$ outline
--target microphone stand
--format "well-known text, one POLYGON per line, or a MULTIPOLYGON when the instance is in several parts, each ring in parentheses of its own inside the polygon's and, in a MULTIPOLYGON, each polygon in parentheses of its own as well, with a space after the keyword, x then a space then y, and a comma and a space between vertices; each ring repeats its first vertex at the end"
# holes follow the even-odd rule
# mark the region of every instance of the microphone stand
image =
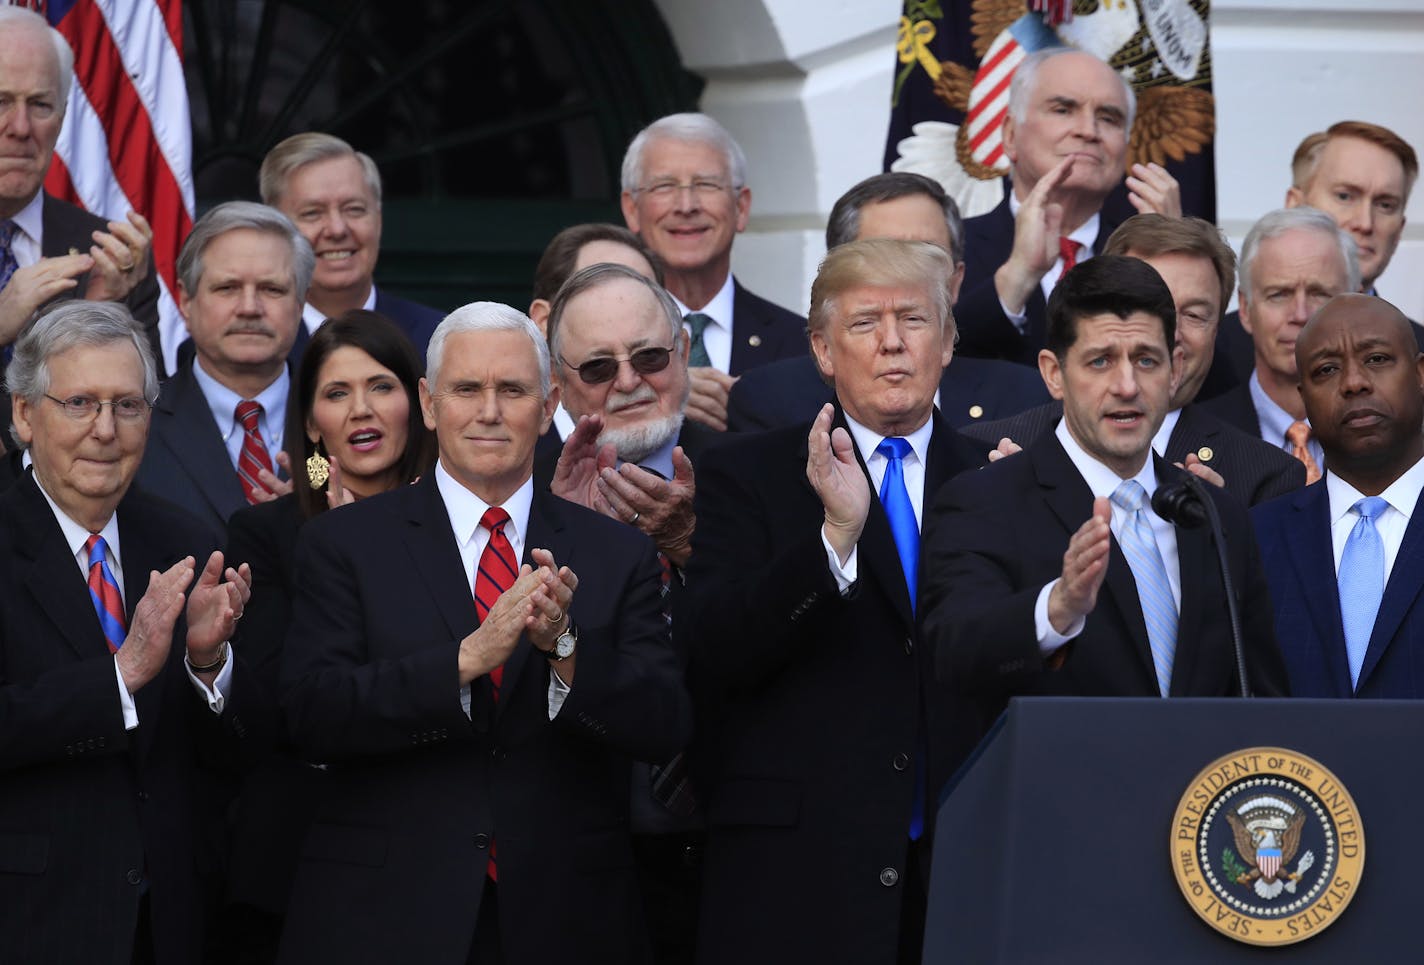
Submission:
POLYGON ((1188 472, 1184 474, 1187 487, 1204 508, 1218 558, 1221 577, 1227 600, 1228 614, 1232 634, 1233 652, 1236 664, 1241 697, 1248 698, 1252 696, 1247 679, 1239 609, 1225 549, 1224 533, 1218 511, 1213 500, 1204 488, 1204 484, 1194 475, 1188 472))

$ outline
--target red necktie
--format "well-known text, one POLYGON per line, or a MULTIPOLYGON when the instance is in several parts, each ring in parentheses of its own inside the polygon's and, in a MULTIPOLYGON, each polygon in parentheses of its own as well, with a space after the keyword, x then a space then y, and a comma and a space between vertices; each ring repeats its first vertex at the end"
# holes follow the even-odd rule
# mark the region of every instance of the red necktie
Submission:
POLYGON ((1063 262, 1063 275, 1076 266, 1079 244, 1066 236, 1060 236, 1059 241, 1060 254, 1063 262))
MULTIPOLYGON (((503 529, 510 518, 508 513, 500 507, 490 507, 481 518, 480 526, 490 531, 490 538, 478 561, 474 589, 474 600, 478 619, 482 623, 501 594, 514 584, 518 576, 518 560, 503 529)), ((491 670, 489 674, 494 701, 498 702, 502 680, 503 666, 491 670)), ((495 844, 492 836, 490 847, 490 857, 487 873, 492 881, 497 881, 496 855, 495 844)))
POLYGON ((236 406, 236 417, 243 427, 244 436, 239 456, 237 470, 240 484, 249 503, 259 502, 258 494, 267 490, 258 480, 260 470, 273 471, 273 465, 264 440, 257 424, 263 410, 261 404, 246 399, 236 406))
POLYGON ((94 607, 111 653, 117 653, 126 638, 126 617, 123 603, 116 581, 108 564, 107 544, 99 534, 91 534, 86 542, 86 549, 88 556, 88 586, 94 607))

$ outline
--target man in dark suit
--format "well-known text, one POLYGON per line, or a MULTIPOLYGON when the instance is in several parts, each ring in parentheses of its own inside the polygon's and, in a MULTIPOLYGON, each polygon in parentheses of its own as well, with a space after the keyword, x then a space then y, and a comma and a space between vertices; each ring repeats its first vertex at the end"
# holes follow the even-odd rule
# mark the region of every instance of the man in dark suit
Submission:
POLYGON ((629 229, 639 234, 662 261, 666 286, 682 311, 690 337, 691 393, 687 409, 688 417, 722 431, 726 428, 727 395, 737 375, 775 360, 806 353, 805 319, 746 290, 731 274, 731 252, 735 236, 746 228, 751 202, 743 152, 725 129, 711 117, 696 112, 664 116, 643 129, 629 145, 622 165, 622 213, 629 229))
MULTIPOLYGON (((1235 281, 1235 257, 1218 228, 1200 219, 1144 214, 1127 219, 1109 238, 1104 253, 1139 258, 1154 268, 1169 288, 1177 309, 1176 343, 1181 352, 1181 373, 1161 427, 1153 438, 1153 451, 1175 465, 1207 467, 1224 479, 1227 490, 1248 506, 1304 486, 1304 468, 1287 454, 1224 423, 1193 402, 1212 367, 1216 326, 1235 281)), ((1064 412, 1062 402, 1055 401, 1008 418, 967 428, 965 434, 995 448, 1004 437, 1023 448, 1052 430, 1064 412)))
MULTIPOLYGON (((963 272, 964 226, 957 205, 937 182, 914 173, 892 172, 871 176, 848 190, 833 206, 826 229, 827 251, 854 240, 879 237, 925 241, 939 245, 949 252, 956 267, 951 277, 951 304, 958 298, 963 272)), ((743 375, 732 389, 728 405, 728 428, 734 431, 756 431, 808 423, 831 397, 831 391, 810 356, 775 362, 743 375)), ((1009 362, 959 357, 942 371, 937 408, 955 429, 983 420, 1002 418, 1049 399, 1036 372, 1009 362)))
POLYGON ((1242 322, 1254 342, 1254 368, 1243 384, 1202 404, 1208 412, 1239 429, 1295 456, 1306 468, 1307 482, 1318 480, 1324 454, 1313 436, 1297 387, 1295 340, 1313 313, 1334 295, 1358 290, 1360 276, 1356 245, 1328 215, 1309 206, 1274 210, 1257 221, 1243 242, 1238 291, 1242 322))
POLYGON ((955 334, 948 295, 953 265, 943 248, 929 243, 879 239, 846 244, 828 253, 811 291, 811 345, 820 369, 834 384, 836 399, 810 425, 731 439, 706 451, 699 467, 694 544, 689 566, 690 618, 675 614, 674 633, 691 635, 689 679, 699 709, 696 754, 709 824, 698 960, 701 964, 806 961, 866 964, 920 961, 934 793, 969 747, 977 726, 955 720, 959 707, 942 699, 916 627, 919 518, 944 480, 978 463, 974 453, 934 410, 933 398, 955 334))
POLYGON ((198 220, 179 254, 179 306, 192 337, 195 356, 164 383, 154 410, 152 432, 139 474, 140 485, 196 514, 222 543, 228 517, 238 508, 289 491, 290 483, 278 478, 290 381, 287 358, 301 322, 301 305, 314 268, 312 248, 284 215, 272 208, 249 202, 230 202, 214 208, 198 220))
MULTIPOLYGON (((75 297, 97 301, 124 301, 143 326, 156 358, 162 360, 157 308, 158 286, 151 259, 151 229, 143 217, 131 211, 128 222, 108 222, 41 190, 65 116, 67 93, 73 81, 73 54, 65 39, 32 10, 8 7, 0 10, 0 88, 31 105, 24 111, 10 111, 0 122, 0 141, 4 142, 5 166, 0 178, 0 346, 10 347, 43 307, 58 299, 75 297)), ((10 425, 10 407, 8 393, 0 393, 0 424, 10 425)))
MULTIPOLYGON (((1051 392, 1063 401, 1064 415, 1057 429, 1019 454, 953 481, 941 492, 931 512, 926 551, 925 636, 935 650, 939 677, 996 711, 1010 696, 1029 694, 1100 696, 1224 696, 1239 692, 1226 600, 1206 529, 1176 529, 1152 511, 1150 497, 1182 474, 1151 452, 1151 441, 1166 413, 1181 354, 1173 350, 1177 309, 1159 274, 1139 259, 1103 255, 1069 271, 1049 299, 1048 347, 1041 356, 1041 370, 1051 392)), ((1249 688, 1258 695, 1284 694, 1287 682, 1269 619, 1269 597, 1244 506, 1209 486, 1229 537, 1226 551, 1241 600, 1249 688)))
POLYGON ((375 310, 397 324, 406 333, 423 358, 430 338, 445 313, 376 288, 373 280, 380 248, 382 183, 379 170, 369 155, 355 150, 346 141, 323 132, 305 132, 286 138, 267 153, 258 175, 262 202, 283 212, 294 222, 315 251, 316 265, 301 316, 307 336, 325 320, 355 309, 375 310))
POLYGON ((54 308, 21 337, 6 374, 13 396, 15 437, 32 455, 34 469, 0 497, 0 716, 6 720, 0 750, 6 792, 0 796, 0 825, 6 829, 0 853, 0 945, 14 962, 191 962, 202 961, 203 919, 215 868, 200 842, 223 817, 215 807, 202 814, 212 776, 202 764, 245 755, 271 714, 247 715, 263 703, 229 656, 228 640, 248 598, 250 574, 227 569, 188 515, 131 487, 144 445, 158 369, 151 348, 123 305, 79 301, 54 308), (194 586, 195 557, 206 562, 194 586))
MULTIPOLYGON (((1030 54, 1015 70, 1003 130, 1003 150, 1010 163, 1009 189, 999 207, 966 223, 966 275, 960 305, 960 355, 1006 359, 1035 367, 1045 336, 1045 300, 1062 273, 1076 263, 1096 255, 1116 225, 1104 219, 1103 203, 1123 179, 1128 139, 1136 108, 1132 89, 1116 71, 1092 55, 1070 47, 1056 47, 1030 54)), ((1180 216, 1179 185, 1162 167, 1136 164, 1126 182, 1130 201, 1138 211, 1180 216)))
POLYGON ((438 466, 418 483, 316 518, 303 529, 295 559, 300 581, 284 657, 285 707, 293 744, 327 771, 298 870, 279 959, 285 962, 418 960, 429 963, 643 962, 649 960, 628 834, 630 759, 655 760, 671 754, 690 734, 690 714, 660 606, 660 574, 651 541, 624 524, 537 490, 532 475, 535 442, 557 404, 545 342, 529 318, 506 306, 476 302, 449 315, 431 340, 429 378, 421 380, 421 405, 440 446, 438 466))
POLYGON ((1276 628, 1295 697, 1424 698, 1424 612, 1419 601, 1424 584, 1424 520, 1420 513, 1420 495, 1424 490, 1424 356, 1417 351, 1410 321, 1389 303, 1369 295, 1347 294, 1333 298, 1310 320, 1297 341, 1301 395, 1328 465, 1323 481, 1253 511, 1274 606, 1276 628))

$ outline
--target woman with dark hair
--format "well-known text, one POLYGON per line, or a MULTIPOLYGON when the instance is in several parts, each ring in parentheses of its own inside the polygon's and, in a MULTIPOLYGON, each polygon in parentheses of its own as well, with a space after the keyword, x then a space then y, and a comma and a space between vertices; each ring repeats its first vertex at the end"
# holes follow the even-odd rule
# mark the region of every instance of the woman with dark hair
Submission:
MULTIPOLYGON (((406 336, 392 323, 375 312, 355 309, 323 323, 308 342, 294 383, 284 440, 294 482, 291 494, 239 510, 229 521, 228 548, 251 563, 254 593, 233 641, 273 695, 280 692, 281 651, 290 620, 294 577, 293 556, 298 534, 305 521, 332 508, 411 483, 434 464, 434 437, 424 425, 417 388, 425 366, 406 336)), ((306 826, 313 783, 321 774, 280 749, 272 759, 245 776, 233 810, 225 903, 211 948, 214 961, 251 963, 274 961, 289 891, 306 826)))

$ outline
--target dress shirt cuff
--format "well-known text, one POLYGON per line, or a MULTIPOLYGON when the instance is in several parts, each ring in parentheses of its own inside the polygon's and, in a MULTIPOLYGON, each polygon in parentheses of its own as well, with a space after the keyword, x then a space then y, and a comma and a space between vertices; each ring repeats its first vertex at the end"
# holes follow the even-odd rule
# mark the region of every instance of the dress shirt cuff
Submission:
POLYGON ((197 676, 191 670, 186 660, 183 664, 188 677, 199 694, 206 702, 209 709, 215 714, 221 715, 230 694, 235 655, 229 642, 228 656, 210 688, 197 676))
POLYGON ((822 544, 826 552, 830 570, 837 584, 838 590, 841 596, 846 596, 858 578, 858 545, 852 549, 844 565, 840 564, 837 553, 831 545, 826 535, 824 527, 821 531, 822 544))
POLYGON ((1060 580, 1054 580, 1043 587, 1038 596, 1035 607, 1035 620, 1036 636, 1040 652, 1045 658, 1081 633, 1086 621, 1086 617, 1079 617, 1068 629, 1067 633, 1060 634, 1053 627, 1048 616, 1048 602, 1051 592, 1060 580))
POLYGON ((1021 334, 1026 334, 1028 320, 1026 311, 1018 313, 1011 312, 1000 298, 1000 306, 1005 316, 1021 334))
POLYGON ((551 721, 558 715, 571 688, 558 674, 556 669, 551 668, 548 692, 548 716, 551 721))
POLYGON ((472 694, 470 685, 465 685, 460 688, 460 699, 462 710, 467 718, 472 719, 472 694))
POLYGON ((135 701, 126 686, 118 662, 118 658, 115 654, 114 663, 120 697, 125 729, 129 731, 134 730, 139 723, 135 701))

